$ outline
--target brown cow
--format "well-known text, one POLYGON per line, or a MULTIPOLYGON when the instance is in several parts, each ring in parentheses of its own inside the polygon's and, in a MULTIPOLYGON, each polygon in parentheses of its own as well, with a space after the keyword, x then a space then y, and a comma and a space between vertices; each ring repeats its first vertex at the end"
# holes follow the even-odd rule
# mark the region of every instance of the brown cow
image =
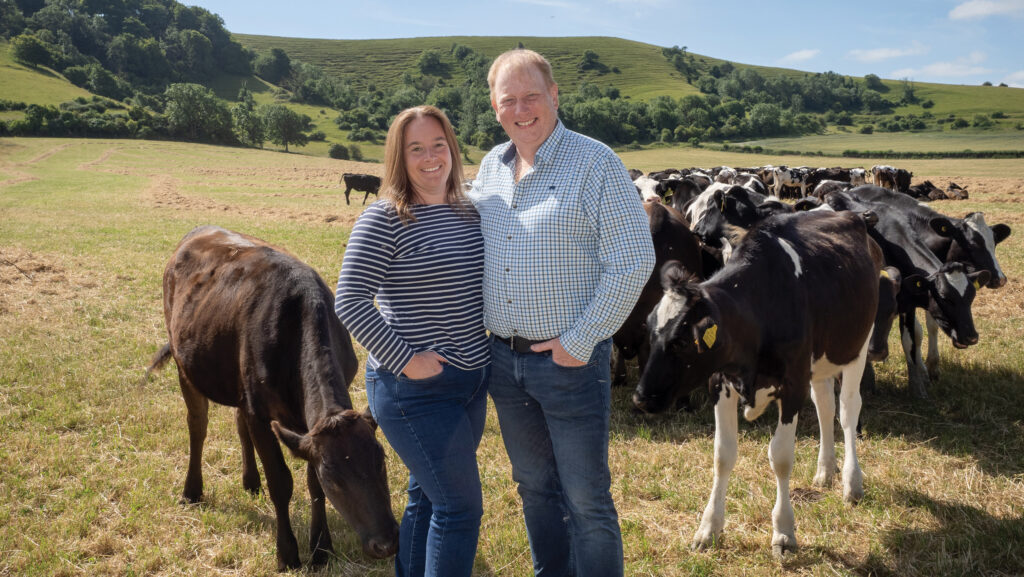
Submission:
POLYGON ((359 367, 349 334, 333 312, 334 294, 311 267, 258 239, 208 225, 193 230, 182 239, 166 266, 163 279, 165 317, 170 341, 154 358, 150 371, 174 358, 188 414, 190 457, 182 501, 195 504, 203 497, 202 452, 207 430, 209 400, 236 408, 237 429, 242 444, 243 487, 256 494, 261 488, 253 450, 260 455, 277 518, 277 555, 279 571, 299 566, 298 546, 288 517, 293 480, 277 439, 297 456, 307 461, 307 483, 311 501, 310 547, 313 564, 324 564, 332 547, 324 503, 325 495, 359 535, 365 554, 380 559, 396 553, 398 529, 391 508, 383 449, 375 437, 376 423, 353 409, 347 388, 359 367))

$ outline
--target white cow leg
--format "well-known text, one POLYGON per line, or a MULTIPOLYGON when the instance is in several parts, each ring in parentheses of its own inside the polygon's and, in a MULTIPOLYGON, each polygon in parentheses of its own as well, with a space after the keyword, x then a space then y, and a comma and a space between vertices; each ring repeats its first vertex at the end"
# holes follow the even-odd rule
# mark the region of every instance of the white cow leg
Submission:
POLYGON ((715 418, 716 424, 714 454, 714 480, 710 498, 704 510, 699 527, 694 536, 691 547, 695 549, 703 549, 713 546, 721 537, 724 527, 726 494, 729 477, 737 459, 738 447, 738 393, 723 385, 715 406, 715 418))
POLYGON ((780 420, 769 447, 769 459, 777 480, 777 498, 772 513, 773 530, 772 541, 773 553, 779 557, 796 550, 797 546, 795 535, 795 519, 789 492, 789 482, 794 462, 795 444, 795 436, 798 418, 795 414, 791 423, 784 423, 780 420))
POLYGON ((843 369, 842 384, 840 394, 840 423, 843 430, 844 438, 843 491, 844 501, 851 504, 856 504, 863 496, 863 475, 859 465, 856 448, 857 438, 857 428, 862 402, 860 391, 860 382, 866 365, 867 351, 870 340, 870 334, 857 359, 843 369))
POLYGON ((926 311, 925 316, 928 339, 928 354, 926 364, 927 371, 931 380, 934 381, 938 380, 940 375, 940 357, 938 347, 938 325, 932 315, 926 311))
POLYGON ((831 484, 836 468, 834 433, 835 407, 834 378, 824 378, 811 382, 811 396, 816 408, 819 425, 820 437, 819 454, 817 464, 817 470, 813 480, 814 485, 825 488, 831 484))

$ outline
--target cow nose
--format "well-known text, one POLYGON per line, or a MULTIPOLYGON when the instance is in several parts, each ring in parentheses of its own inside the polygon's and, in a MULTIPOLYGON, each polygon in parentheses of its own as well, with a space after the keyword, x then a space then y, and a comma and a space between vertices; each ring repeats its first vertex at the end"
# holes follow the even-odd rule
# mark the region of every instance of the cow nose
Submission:
POLYGON ((376 558, 381 559, 393 556, 397 553, 398 545, 397 539, 394 539, 387 542, 383 542, 375 539, 370 541, 369 546, 369 551, 370 555, 376 558))
POLYGON ((967 344, 972 345, 978 344, 979 338, 977 335, 973 335, 964 340, 966 340, 967 344))
POLYGON ((652 197, 648 197, 644 199, 644 202, 651 203, 658 203, 660 200, 660 198, 653 196, 652 197))
POLYGON ((886 360, 889 354, 888 347, 877 350, 869 350, 867 357, 867 360, 871 362, 882 362, 886 360))

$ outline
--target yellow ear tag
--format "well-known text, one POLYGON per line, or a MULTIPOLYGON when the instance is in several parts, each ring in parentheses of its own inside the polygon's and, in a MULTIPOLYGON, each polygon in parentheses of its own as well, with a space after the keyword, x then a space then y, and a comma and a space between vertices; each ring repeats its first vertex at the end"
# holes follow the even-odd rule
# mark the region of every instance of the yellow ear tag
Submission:
POLYGON ((723 213, 726 209, 726 202, 724 198, 723 198, 720 209, 723 213))
POLYGON ((922 286, 922 285, 921 281, 917 281, 916 284, 916 288, 920 289, 922 286))
POLYGON ((890 276, 887 272, 886 270, 882 269, 880 272, 880 276, 886 278, 890 278, 890 276))
POLYGON ((978 280, 973 281, 973 285, 976 290, 980 290, 980 284, 978 280))
POLYGON ((941 229, 942 234, 947 232, 947 229, 944 225, 941 229))
POLYGON ((702 338, 703 341, 708 348, 712 348, 716 341, 717 335, 717 325, 713 325, 706 330, 702 338))

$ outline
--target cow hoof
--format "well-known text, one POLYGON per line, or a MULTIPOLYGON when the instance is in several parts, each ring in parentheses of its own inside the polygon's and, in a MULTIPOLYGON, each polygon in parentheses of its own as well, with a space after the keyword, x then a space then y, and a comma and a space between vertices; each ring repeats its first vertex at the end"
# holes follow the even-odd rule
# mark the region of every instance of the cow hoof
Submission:
POLYGON ((261 484, 258 476, 254 481, 243 478, 243 488, 254 497, 259 495, 261 491, 261 484))
POLYGON ((196 505, 202 503, 202 494, 191 496, 186 494, 180 497, 178 501, 180 505, 196 505))
POLYGON ((722 539, 722 534, 716 534, 702 531, 698 531, 690 545, 691 550, 698 551, 706 550, 714 547, 721 543, 722 539))
POLYGON ((627 385, 627 379, 626 375, 615 375, 610 386, 615 387, 622 387, 627 385))
POLYGON ((941 375, 941 371, 938 362, 926 362, 927 372, 929 377, 931 381, 938 381, 941 375))
POLYGON ((812 482, 814 486, 823 488, 831 486, 833 481, 834 473, 830 474, 824 471, 819 470, 814 477, 812 482))
POLYGON ((311 557, 310 564, 313 566, 321 566, 326 565, 334 551, 321 548, 317 548, 313 553, 311 557))
POLYGON ((864 488, 860 487, 844 489, 844 502, 850 505, 857 505, 864 495, 863 489, 864 488))
POLYGON ((773 555, 778 558, 784 558, 786 554, 796 553, 797 549, 797 543, 794 535, 776 534, 772 541, 773 555))

